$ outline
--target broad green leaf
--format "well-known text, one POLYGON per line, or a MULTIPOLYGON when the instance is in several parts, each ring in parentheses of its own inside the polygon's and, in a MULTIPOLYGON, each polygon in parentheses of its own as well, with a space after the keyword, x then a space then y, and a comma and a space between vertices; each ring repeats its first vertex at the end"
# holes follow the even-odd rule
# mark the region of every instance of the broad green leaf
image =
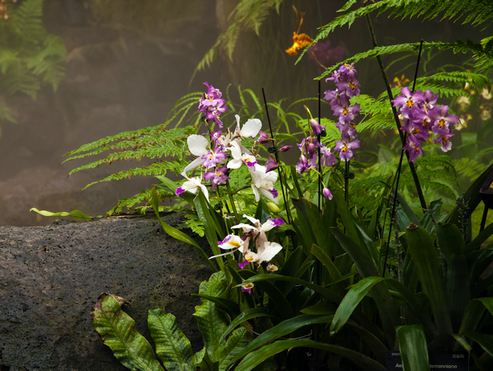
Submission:
POLYGON ((186 337, 177 325, 175 316, 169 313, 165 315, 160 308, 149 310, 148 317, 148 326, 152 337, 156 347, 156 353, 168 370, 195 371, 195 368, 191 362, 193 353, 190 341, 186 337))
POLYGON ((91 313, 93 325, 103 340, 105 345, 110 347, 114 355, 123 365, 131 370, 140 371, 164 371, 159 362, 155 357, 154 351, 149 343, 135 328, 135 321, 129 316, 121 310, 121 306, 129 303, 124 299, 111 294, 103 293, 98 299, 94 312, 91 313))
POLYGON ((235 371, 247 371, 251 370, 256 366, 272 356, 290 348, 301 347, 320 349, 331 353, 338 354, 348 359, 364 370, 369 371, 385 371, 386 369, 383 365, 359 352, 336 345, 327 344, 310 340, 296 339, 298 340, 282 340, 265 346, 253 352, 249 353, 235 369, 235 371))
POLYGON ((459 333, 462 334, 468 332, 476 331, 479 323, 486 308, 493 317, 493 297, 488 297, 486 298, 477 298, 470 301, 465 310, 464 317, 463 317, 459 333))
MULTIPOLYGON (((356 242, 356 244, 361 246, 360 238, 352 215, 351 214, 346 202, 344 199, 344 195, 341 188, 337 182, 331 177, 331 184, 330 188, 333 196, 333 200, 337 203, 337 209, 344 225, 346 229, 346 234, 356 242)), ((334 227, 330 229, 334 232, 334 227)))
MULTIPOLYGON (((269 303, 273 303, 282 319, 287 319, 293 317, 295 314, 291 305, 284 294, 269 280, 265 280, 261 281, 258 281, 256 285, 258 285, 261 289, 265 291, 269 298, 269 303)), ((271 277, 274 275, 270 275, 271 277)))
MULTIPOLYGON (((471 297, 468 264, 465 255, 459 253, 455 253, 450 256, 447 272, 445 290, 448 305, 454 332, 458 331, 467 304, 471 301, 471 297)), ((452 226, 456 228, 454 224, 452 226)))
POLYGON ((443 287, 443 279, 441 275, 441 264, 431 236, 424 228, 412 225, 406 229, 406 235, 408 243, 408 250, 415 264, 417 274, 422 287, 430 302, 432 310, 439 333, 452 333, 452 326, 450 316, 443 287))
POLYGON ((222 335, 219 341, 221 344, 225 338, 234 328, 238 326, 242 323, 255 318, 268 316, 269 317, 275 317, 268 313, 265 309, 261 308, 251 308, 243 312, 239 315, 231 322, 222 335))
MULTIPOLYGON (((218 246, 218 240, 223 240, 225 236, 221 229, 221 228, 215 215, 211 215, 210 205, 207 201, 202 193, 200 193, 194 199, 194 205, 197 211, 198 218, 204 223, 206 237, 214 255, 218 255, 222 253, 222 252, 218 246)), ((224 269, 224 265, 222 257, 217 257, 216 261, 221 269, 224 269)))
POLYGON ((366 277, 353 286, 346 295, 339 306, 335 314, 330 328, 331 334, 337 333, 344 325, 363 298, 367 295, 371 288, 378 283, 383 281, 385 278, 375 276, 371 277, 366 277))
POLYGON ((213 268, 214 272, 218 270, 214 265, 209 259, 209 257, 205 252, 191 237, 187 235, 183 232, 169 225, 163 221, 159 215, 159 207, 156 190, 153 185, 151 192, 151 199, 150 201, 153 208, 156 216, 162 227, 165 232, 172 237, 178 240, 189 244, 196 248, 197 251, 207 260, 209 265, 213 268))
POLYGON ((463 335, 473 340, 479 344, 490 356, 493 356, 493 335, 489 334, 482 333, 476 332, 468 332, 464 334, 463 335))
MULTIPOLYGON (((298 210, 306 219, 308 223, 309 228, 312 234, 315 238, 317 245, 321 247, 325 251, 331 255, 332 244, 330 243, 333 238, 331 231, 325 223, 324 216, 318 206, 311 202, 305 199, 298 200, 296 199, 292 199, 293 203, 298 210)), ((313 245, 308 245, 309 248, 313 245)))
MULTIPOLYGON (((52 212, 44 210, 39 210, 36 208, 31 208, 30 211, 33 211, 44 216, 69 216, 73 217, 77 219, 83 219, 90 220, 94 218, 92 217, 87 215, 78 210, 74 210, 70 212, 52 212)), ((96 218, 100 218, 103 216, 99 216, 96 218)))
MULTIPOLYGON (((359 272, 363 277, 378 276, 378 271, 376 267, 365 248, 360 245, 359 242, 348 235, 341 233, 337 228, 331 228, 337 240, 348 254, 354 262, 359 272)), ((356 226, 355 229, 356 232, 356 226)))
POLYGON ((331 281, 336 281, 340 279, 341 278, 341 274, 338 269, 333 262, 329 255, 317 245, 313 244, 311 249, 311 253, 323 264, 329 274, 331 281))
POLYGON ((209 300, 216 304, 219 308, 227 312, 229 312, 233 313, 236 315, 241 312, 240 311, 238 304, 234 301, 227 299, 215 296, 208 295, 202 294, 198 293, 200 294, 192 294, 192 296, 197 296, 203 298, 201 299, 209 300))
POLYGON ((383 344, 383 343, 375 333, 369 329, 364 327, 356 322, 352 320, 348 320, 347 325, 357 332, 362 342, 366 343, 373 353, 377 361, 382 364, 386 363, 387 354, 389 350, 389 348, 383 344))
POLYGON ((304 314, 321 315, 334 315, 337 308, 333 303, 321 302, 317 302, 319 303, 304 308, 300 311, 304 314))
POLYGON ((437 229, 437 234, 439 247, 441 252, 444 256, 448 263, 451 257, 454 253, 458 254, 464 251, 464 243, 462 234, 456 225, 448 223, 450 224, 438 224, 437 229))
MULTIPOLYGON (((383 327, 389 347, 391 347, 395 340, 395 327, 400 323, 396 307, 387 288, 380 285, 378 285, 372 288, 372 296, 377 307, 381 318, 383 327)), ((378 277, 378 271, 375 265, 368 255, 367 250, 363 248, 350 237, 341 233, 337 228, 332 228, 333 233, 343 248, 353 260, 360 275, 365 278, 368 277, 378 277)))
POLYGON ((431 316, 427 312, 415 294, 398 281, 394 279, 387 279, 385 282, 386 285, 395 290, 406 300, 407 304, 421 322, 428 336, 434 339, 438 334, 435 324, 432 321, 431 316))
MULTIPOLYGON (((298 273, 300 269, 301 261, 303 254, 303 247, 299 247, 291 253, 286 261, 279 271, 278 274, 280 275, 294 277, 298 277, 298 273)), ((288 295, 295 285, 294 283, 285 281, 283 283, 282 281, 277 284, 277 286, 281 291, 284 295, 288 295)))
POLYGON ((407 326, 401 326, 397 327, 396 332, 403 364, 403 371, 413 371, 417 370, 422 371, 430 371, 429 365, 427 345, 424 332, 421 326, 417 325, 409 325, 407 326))
POLYGON ((231 365, 238 360, 242 358, 256 349, 279 338, 290 334, 303 327, 323 323, 331 323, 333 316, 331 315, 327 316, 323 315, 300 315, 284 321, 261 334, 253 340, 231 361, 231 365))
POLYGON ((225 345, 219 350, 220 356, 219 367, 219 371, 226 371, 234 358, 250 343, 252 339, 252 335, 247 329, 242 327, 235 330, 228 339, 225 345))
POLYGON ((275 281, 279 280, 283 281, 287 281, 302 285, 302 286, 307 287, 320 294, 326 299, 335 303, 340 303, 341 299, 338 295, 331 290, 323 287, 295 277, 283 276, 276 274, 258 274, 247 279, 244 283, 252 283, 264 281, 275 281))
MULTIPOLYGON (((225 313, 218 309, 215 303, 204 299, 202 304, 195 307, 196 312, 192 315, 196 318, 198 328, 202 335, 207 355, 212 362, 220 362, 219 349, 222 345, 219 341, 229 322, 225 313)), ((220 271, 211 275, 210 279, 201 283, 199 289, 199 294, 220 297, 224 292, 228 286, 224 272, 220 271)))
POLYGON ((468 254, 467 255, 468 261, 472 261, 473 263, 470 274, 471 284, 474 285, 479 282, 481 284, 486 281, 481 278, 486 269, 490 266, 493 261, 493 248, 488 248, 484 249, 481 249, 468 254))
POLYGON ((481 248, 481 244, 487 240, 492 234, 493 236, 493 223, 489 225, 477 235, 475 239, 466 246, 465 251, 464 253, 468 253, 472 252, 481 248))

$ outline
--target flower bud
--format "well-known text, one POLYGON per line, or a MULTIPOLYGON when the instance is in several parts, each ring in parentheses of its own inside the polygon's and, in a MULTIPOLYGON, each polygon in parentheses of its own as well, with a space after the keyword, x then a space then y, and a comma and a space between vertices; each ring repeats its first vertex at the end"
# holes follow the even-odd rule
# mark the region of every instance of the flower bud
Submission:
POLYGON ((280 210, 278 206, 275 203, 271 202, 266 202, 266 205, 270 212, 273 213, 278 213, 280 210))
POLYGON ((331 200, 332 200, 333 197, 329 189, 328 188, 324 188, 323 190, 323 194, 326 199, 331 200))

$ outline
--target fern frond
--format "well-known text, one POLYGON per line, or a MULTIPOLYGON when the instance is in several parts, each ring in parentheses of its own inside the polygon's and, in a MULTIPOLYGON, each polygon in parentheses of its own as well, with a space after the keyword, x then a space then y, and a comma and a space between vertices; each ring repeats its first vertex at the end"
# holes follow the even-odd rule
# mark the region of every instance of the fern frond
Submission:
POLYGON ((14 32, 21 38, 26 39, 37 39, 42 35, 46 34, 41 18, 42 16, 43 0, 25 0, 16 8, 12 12, 11 17, 14 32))
MULTIPOLYGON (((83 188, 83 190, 93 185, 104 182, 125 179, 129 179, 133 176, 156 176, 160 175, 165 174, 168 169, 176 173, 180 173, 187 164, 186 160, 168 160, 166 161, 158 162, 150 165, 117 172, 110 175, 100 180, 90 183, 83 188)), ((82 170, 97 167, 101 164, 97 165, 94 164, 99 162, 97 161, 72 170, 69 174, 82 170)))
POLYGON ((258 36, 260 27, 267 17, 271 9, 275 8, 278 13, 279 7, 284 0, 268 0, 264 1, 252 0, 241 0, 233 11, 230 16, 234 19, 232 23, 225 32, 220 35, 213 46, 204 56, 197 66, 193 74, 191 81, 192 81, 196 73, 212 63, 222 51, 226 52, 229 59, 231 59, 240 33, 246 31, 254 31, 258 36))
MULTIPOLYGON (((131 147, 139 148, 148 145, 159 144, 163 149, 163 153, 171 156, 176 155, 183 155, 182 147, 175 148, 176 143, 183 143, 189 135, 194 134, 195 130, 193 127, 175 128, 167 130, 164 129, 164 124, 145 128, 134 131, 128 131, 103 138, 91 143, 85 144, 73 151, 64 154, 64 156, 69 156, 63 163, 65 162, 98 154, 108 150, 121 149, 131 147), (174 151, 182 151, 180 152, 172 152, 174 151)), ((132 155, 129 150, 127 154, 133 158, 137 158, 136 154, 132 155)), ((160 153, 159 149, 154 158, 160 153)), ((147 153, 153 153, 153 150, 147 153)))
MULTIPOLYGON (((422 46, 423 50, 431 49, 446 50, 453 50, 454 53, 465 53, 470 52, 474 53, 472 58, 477 61, 475 66, 480 72, 485 70, 487 63, 493 63, 493 50, 487 50, 480 44, 475 43, 469 40, 465 42, 458 40, 454 43, 432 42, 424 42, 422 46), (478 64, 482 62, 482 66, 478 64)), ((330 74, 340 66, 346 64, 356 63, 361 60, 374 58, 381 55, 392 54, 402 52, 418 52, 421 43, 408 43, 406 44, 399 44, 388 46, 380 46, 361 53, 358 53, 347 59, 329 68, 315 79, 321 79, 330 74)))
MULTIPOLYGON (((441 16, 441 19, 449 19, 455 21, 461 17, 465 17, 463 24, 471 23, 474 26, 489 22, 493 16, 493 5, 491 2, 482 0, 465 0, 461 1, 451 0, 380 0, 378 2, 361 7, 338 17, 328 24, 321 27, 318 36, 314 39, 314 43, 326 38, 338 27, 346 26, 350 27, 356 19, 367 15, 377 10, 379 15, 390 10, 390 16, 405 18, 419 17, 423 16, 424 20, 429 20, 441 16)), ((346 11, 355 3, 351 0, 339 11, 346 11)))
POLYGON ((488 165, 481 162, 475 159, 466 157, 461 158, 453 161, 458 176, 464 177, 470 181, 475 180, 478 176, 480 174, 486 169, 488 165))
MULTIPOLYGON (((182 209, 184 210, 180 210, 181 214, 185 217, 185 226, 201 237, 203 237, 205 233, 205 224, 198 217, 196 212, 191 211, 187 209, 182 209)), ((182 226, 178 226, 179 230, 184 228, 182 226)))

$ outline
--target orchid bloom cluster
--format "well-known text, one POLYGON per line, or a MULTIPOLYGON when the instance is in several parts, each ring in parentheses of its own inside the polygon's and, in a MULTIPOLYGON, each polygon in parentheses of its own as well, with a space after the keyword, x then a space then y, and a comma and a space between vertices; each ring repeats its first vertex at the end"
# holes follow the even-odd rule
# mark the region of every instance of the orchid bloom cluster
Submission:
MULTIPOLYGON (((311 128, 311 135, 303 139, 301 143, 297 144, 301 152, 300 159, 296 166, 297 172, 301 174, 309 172, 312 169, 317 170, 318 166, 318 154, 320 149, 321 162, 321 166, 332 167, 337 161, 334 155, 328 147, 319 142, 316 136, 320 135, 326 126, 322 126, 313 118, 309 120, 311 128)), ((324 187, 323 192, 324 197, 330 200, 332 199, 332 195, 329 189, 324 187)))
POLYGON ((355 104, 351 105, 350 98, 360 95, 360 85, 357 79, 358 75, 353 63, 350 65, 344 64, 325 81, 333 81, 336 85, 336 90, 330 91, 326 91, 324 99, 328 100, 335 116, 338 116, 337 128, 341 131, 341 140, 336 142, 334 150, 338 152, 342 161, 348 161, 355 155, 353 150, 360 147, 360 141, 356 139, 357 135, 356 125, 354 122, 355 117, 359 116, 360 110, 360 104, 355 104))
MULTIPOLYGON (((265 223, 261 224, 259 220, 247 215, 242 215, 254 225, 243 223, 230 227, 233 229, 242 229, 244 235, 240 237, 234 234, 230 234, 222 241, 218 242, 220 248, 226 250, 235 250, 220 255, 212 256, 210 259, 220 256, 234 253, 236 250, 242 253, 242 261, 238 266, 242 269, 250 263, 256 263, 259 265, 263 262, 268 262, 284 248, 278 243, 268 241, 266 233, 274 228, 283 224, 282 218, 274 219, 268 219, 265 223), (250 240, 255 246, 255 251, 250 250, 250 240)), ((273 272, 278 268, 269 263, 268 271, 273 272)))
MULTIPOLYGON (((200 189, 208 200, 208 191, 202 180, 210 181, 213 189, 229 180, 228 171, 238 169, 243 165, 247 166, 252 178, 252 188, 256 201, 260 201, 260 193, 278 205, 278 193, 274 186, 278 176, 276 172, 268 172, 267 168, 257 163, 255 153, 244 146, 241 141, 249 137, 253 139, 259 135, 255 143, 263 143, 269 140, 268 135, 261 131, 262 124, 259 119, 249 119, 242 127, 240 123, 240 117, 236 115, 237 126, 234 132, 228 129, 225 134, 219 129, 204 135, 192 135, 187 138, 187 142, 190 152, 197 158, 184 168, 182 175, 188 180, 175 191, 177 196, 187 191, 195 193, 200 189), (188 178, 187 172, 201 166, 201 177, 188 178)), ((204 83, 209 89, 202 98, 199 105, 199 112, 209 114, 216 125, 221 128, 219 114, 225 110, 224 102, 221 98, 221 93, 211 85, 204 83)), ((208 115, 205 120, 209 120, 208 115)))
POLYGON ((228 107, 225 106, 225 101, 221 98, 222 94, 219 89, 215 89, 211 84, 210 86, 207 82, 203 83, 208 87, 207 91, 202 97, 199 103, 198 112, 204 114, 206 120, 213 120, 216 125, 220 128, 222 128, 223 124, 219 117, 221 114, 225 112, 228 107))
POLYGON ((397 107, 401 116, 405 119, 405 124, 400 128, 408 134, 406 143, 403 149, 408 150, 410 155, 409 161, 414 162, 423 152, 421 145, 428 140, 432 133, 438 137, 432 140, 436 144, 440 143, 442 151, 446 152, 450 150, 452 146, 450 139, 454 134, 451 125, 455 125, 459 124, 459 119, 456 115, 448 113, 449 107, 445 105, 439 106, 435 104, 439 96, 432 93, 430 89, 423 93, 419 91, 412 93, 408 87, 400 89, 402 94, 392 101, 395 107, 397 107))

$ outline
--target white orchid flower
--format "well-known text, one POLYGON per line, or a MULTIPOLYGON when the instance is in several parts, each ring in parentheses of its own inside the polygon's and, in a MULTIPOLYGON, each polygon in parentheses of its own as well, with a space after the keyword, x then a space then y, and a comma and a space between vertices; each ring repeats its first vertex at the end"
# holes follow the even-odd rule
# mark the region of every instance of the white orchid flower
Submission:
POLYGON ((277 199, 277 191, 275 191, 274 185, 278 178, 278 174, 272 171, 267 173, 266 171, 266 167, 258 164, 256 164, 253 168, 249 168, 252 177, 253 183, 251 186, 257 203, 260 199, 259 192, 274 203, 278 204, 279 202, 277 199))
POLYGON ((258 135, 259 132, 262 127, 262 122, 258 119, 250 119, 244 124, 242 128, 240 128, 240 119, 239 115, 235 115, 235 117, 237 121, 237 127, 235 131, 235 135, 239 136, 242 138, 250 137, 253 138, 258 135))
POLYGON ((187 142, 190 153, 198 157, 188 165, 185 168, 181 174, 185 177, 186 172, 202 165, 206 159, 202 156, 210 152, 207 148, 208 144, 208 140, 204 137, 200 135, 193 134, 187 138, 187 142))
POLYGON ((228 151, 229 149, 233 158, 233 159, 228 162, 227 167, 231 169, 236 169, 240 168, 243 163, 244 163, 250 168, 255 166, 257 162, 255 157, 250 152, 240 145, 240 144, 236 139, 230 143, 230 147, 228 147, 228 151))
POLYGON ((260 264, 265 261, 267 262, 271 260, 275 255, 281 251, 283 247, 279 244, 274 242, 269 242, 267 239, 266 233, 275 227, 283 224, 282 219, 268 219, 265 223, 261 224, 259 220, 244 214, 243 217, 247 218, 253 225, 243 223, 230 227, 233 229, 237 229, 241 228, 245 234, 248 236, 243 245, 248 247, 247 242, 249 238, 255 238, 256 252, 251 251, 246 248, 243 249, 243 254, 245 261, 254 262, 260 264))
POLYGON ((230 251, 225 253, 213 256, 212 256, 208 259, 210 259, 231 254, 235 252, 235 251, 239 251, 244 254, 244 250, 245 242, 247 247, 249 241, 248 237, 244 242, 240 237, 233 234, 228 234, 223 241, 218 241, 218 244, 221 249, 229 250, 231 249, 235 249, 234 251, 230 251))
POLYGON ((196 177, 188 178, 188 177, 184 175, 184 177, 188 180, 186 181, 185 181, 181 187, 177 188, 176 193, 177 196, 187 191, 193 193, 193 194, 197 193, 199 189, 201 190, 208 202, 209 202, 209 196, 207 188, 201 182, 202 178, 196 177))

